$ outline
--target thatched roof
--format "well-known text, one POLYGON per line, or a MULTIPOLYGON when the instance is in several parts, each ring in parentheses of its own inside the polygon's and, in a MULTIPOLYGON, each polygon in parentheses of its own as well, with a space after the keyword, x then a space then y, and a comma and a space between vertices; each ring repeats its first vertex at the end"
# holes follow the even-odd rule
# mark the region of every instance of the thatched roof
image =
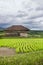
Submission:
POLYGON ((11 31, 29 31, 29 29, 21 25, 14 25, 12 26, 7 28, 6 30, 11 31))

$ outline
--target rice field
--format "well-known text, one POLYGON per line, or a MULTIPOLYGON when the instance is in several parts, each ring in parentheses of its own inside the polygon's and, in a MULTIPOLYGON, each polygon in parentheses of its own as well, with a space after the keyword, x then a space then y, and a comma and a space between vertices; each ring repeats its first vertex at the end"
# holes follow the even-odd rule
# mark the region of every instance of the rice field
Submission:
POLYGON ((36 51, 43 50, 43 38, 34 38, 36 39, 32 38, 34 39, 30 38, 15 38, 11 39, 13 38, 9 39, 5 38, 7 39, 0 39, 0 47, 5 47, 14 48, 15 49, 17 53, 26 53, 36 51))
POLYGON ((7 39, 3 38, 5 39, 0 39, 0 47, 4 47, 13 48, 15 49, 16 53, 14 56, 7 56, 1 57, 0 55, 0 65, 43 65, 43 38, 5 38, 7 39))

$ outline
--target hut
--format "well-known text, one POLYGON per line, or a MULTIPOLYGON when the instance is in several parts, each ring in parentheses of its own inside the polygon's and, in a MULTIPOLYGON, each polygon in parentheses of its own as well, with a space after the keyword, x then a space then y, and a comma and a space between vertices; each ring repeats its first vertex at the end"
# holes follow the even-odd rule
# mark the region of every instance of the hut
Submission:
POLYGON ((21 25, 14 25, 5 29, 6 36, 17 36, 24 37, 28 37, 28 33, 29 29, 21 25))

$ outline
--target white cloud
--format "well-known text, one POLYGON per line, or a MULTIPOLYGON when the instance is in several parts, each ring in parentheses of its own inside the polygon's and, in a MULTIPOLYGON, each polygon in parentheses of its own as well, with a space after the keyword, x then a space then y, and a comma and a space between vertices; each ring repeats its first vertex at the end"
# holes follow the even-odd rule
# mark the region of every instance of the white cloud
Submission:
POLYGON ((30 29, 43 29, 43 0, 0 0, 0 24, 4 23, 17 24, 21 24, 27 26, 27 24, 29 28, 30 26, 30 29), (26 23, 26 24, 25 25, 25 23, 26 23))

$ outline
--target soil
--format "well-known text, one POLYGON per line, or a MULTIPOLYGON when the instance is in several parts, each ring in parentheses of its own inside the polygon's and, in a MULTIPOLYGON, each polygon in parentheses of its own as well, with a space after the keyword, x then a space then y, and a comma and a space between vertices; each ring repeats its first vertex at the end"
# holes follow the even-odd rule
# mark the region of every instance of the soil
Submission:
POLYGON ((15 54, 15 52, 16 54, 15 49, 4 47, 0 47, 0 56, 11 56, 15 54))

